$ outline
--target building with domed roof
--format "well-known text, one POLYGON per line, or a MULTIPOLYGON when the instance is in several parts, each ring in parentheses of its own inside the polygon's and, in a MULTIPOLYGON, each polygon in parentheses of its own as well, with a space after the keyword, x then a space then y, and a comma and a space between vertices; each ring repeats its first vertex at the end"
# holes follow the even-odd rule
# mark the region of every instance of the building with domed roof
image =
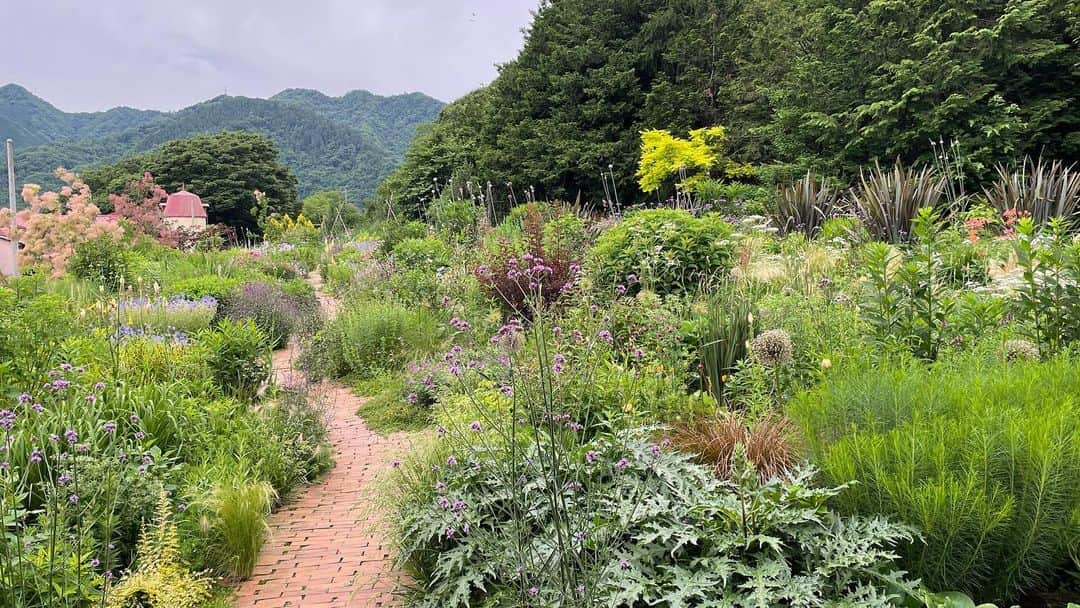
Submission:
POLYGON ((162 205, 163 216, 165 223, 174 229, 181 228, 191 230, 200 231, 207 226, 207 204, 202 202, 199 196, 182 188, 180 191, 170 194, 162 205))

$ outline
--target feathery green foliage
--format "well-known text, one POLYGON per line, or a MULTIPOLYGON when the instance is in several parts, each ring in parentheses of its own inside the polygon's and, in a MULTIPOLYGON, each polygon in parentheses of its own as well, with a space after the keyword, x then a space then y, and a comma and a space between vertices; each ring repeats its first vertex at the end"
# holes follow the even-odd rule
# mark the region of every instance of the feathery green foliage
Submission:
POLYGON ((203 526, 213 540, 212 548, 215 553, 215 561, 223 567, 228 575, 239 580, 251 576, 268 531, 266 520, 272 506, 278 497, 270 483, 245 481, 236 477, 219 481, 202 500, 202 508, 207 512, 203 526))
POLYGON ((1080 367, 1062 356, 1047 362, 990 362, 973 355, 929 368, 915 364, 900 367, 858 368, 830 378, 820 388, 802 396, 788 407, 789 414, 804 426, 816 461, 831 479, 860 481, 833 501, 844 513, 883 514, 914 526, 924 539, 903 549, 904 567, 933 589, 959 589, 982 600, 1011 599, 1053 583, 1056 575, 1068 566, 1076 538, 1070 530, 1080 501, 1080 367))

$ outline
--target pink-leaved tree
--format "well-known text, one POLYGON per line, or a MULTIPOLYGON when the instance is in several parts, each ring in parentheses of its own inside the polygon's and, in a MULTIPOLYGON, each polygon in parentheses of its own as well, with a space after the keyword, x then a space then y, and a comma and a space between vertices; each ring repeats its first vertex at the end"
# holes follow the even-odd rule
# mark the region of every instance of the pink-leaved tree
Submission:
POLYGON ((110 194, 109 199, 117 216, 126 221, 126 225, 136 234, 144 235, 157 239, 161 244, 176 248, 184 236, 165 222, 162 206, 168 198, 167 192, 155 183, 151 174, 147 171, 141 180, 132 182, 124 194, 110 194))
MULTIPOLYGON (((76 174, 60 167, 55 173, 65 184, 58 192, 42 191, 41 186, 36 184, 25 184, 22 190, 22 197, 27 207, 17 212, 16 237, 25 245, 19 252, 19 263, 23 266, 46 266, 55 278, 65 272, 68 262, 78 245, 89 240, 104 236, 120 239, 123 235, 123 229, 115 223, 96 221, 100 213, 98 207, 92 203, 90 189, 76 174)), ((8 226, 10 222, 10 212, 4 209, 0 214, 0 226, 8 226)))

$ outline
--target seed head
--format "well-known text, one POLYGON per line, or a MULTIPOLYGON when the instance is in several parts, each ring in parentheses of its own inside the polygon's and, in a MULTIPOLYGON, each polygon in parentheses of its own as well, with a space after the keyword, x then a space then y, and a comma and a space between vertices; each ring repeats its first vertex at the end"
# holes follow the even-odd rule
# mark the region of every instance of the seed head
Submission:
POLYGON ((763 332, 752 341, 751 350, 759 362, 766 367, 777 367, 785 365, 791 362, 793 358, 793 346, 789 335, 783 329, 774 329, 763 332))

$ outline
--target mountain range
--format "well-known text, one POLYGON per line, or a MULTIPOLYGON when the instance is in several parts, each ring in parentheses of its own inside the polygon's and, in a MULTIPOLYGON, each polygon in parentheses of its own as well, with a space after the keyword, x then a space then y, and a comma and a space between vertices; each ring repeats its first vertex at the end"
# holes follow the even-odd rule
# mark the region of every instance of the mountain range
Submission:
MULTIPOLYGON (((368 196, 382 178, 398 165, 418 125, 433 121, 445 103, 418 92, 384 97, 360 89, 335 98, 310 89, 287 89, 267 99, 222 95, 171 113, 120 107, 100 112, 67 113, 18 85, 10 84, 0 87, 0 139, 13 138, 15 145, 16 184, 35 182, 49 188, 59 185, 52 173, 58 165, 77 170, 122 159, 130 155, 151 151, 168 141, 224 131, 246 131, 264 134, 279 147, 282 161, 298 176, 301 197, 322 190, 348 190, 349 200, 358 201, 368 196)), ((3 178, 0 189, 6 202, 7 183, 3 178)))

